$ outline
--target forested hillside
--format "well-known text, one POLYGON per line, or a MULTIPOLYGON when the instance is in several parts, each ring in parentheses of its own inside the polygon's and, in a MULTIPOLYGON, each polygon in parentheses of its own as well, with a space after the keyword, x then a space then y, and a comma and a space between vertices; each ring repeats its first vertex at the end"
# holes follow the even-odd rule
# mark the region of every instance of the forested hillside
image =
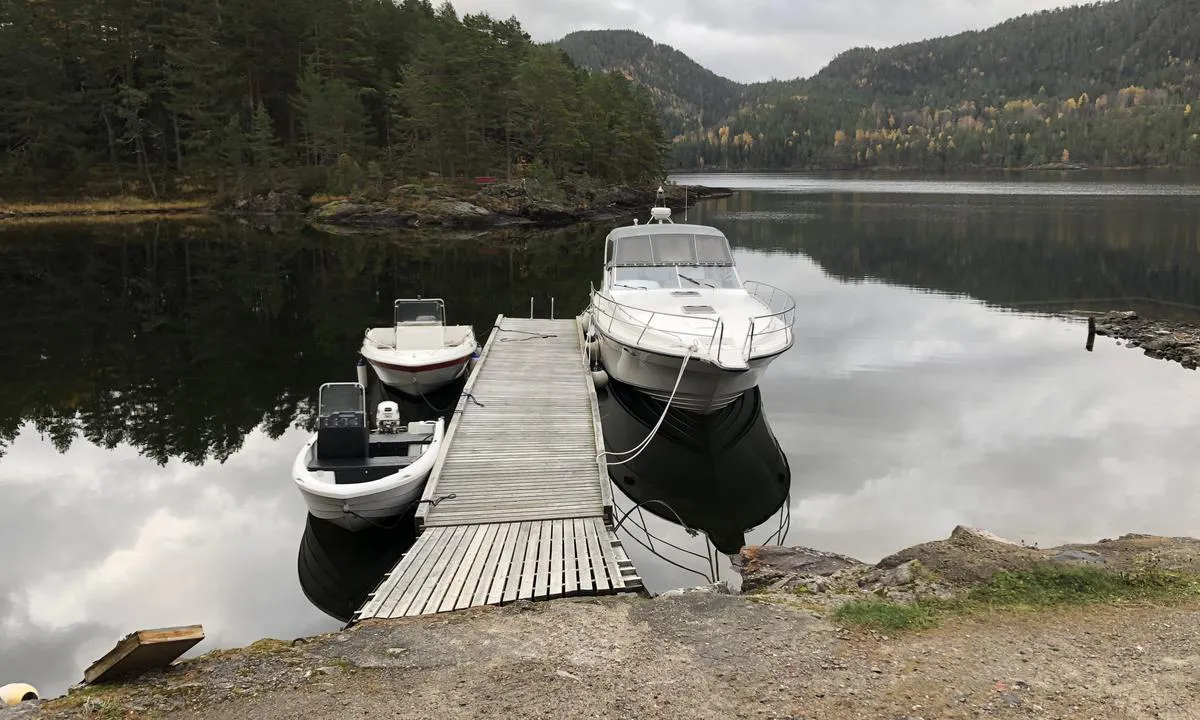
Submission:
MULTIPOLYGON (((1013 167, 1059 163, 1113 166, 1200 165, 1200 0, 1120 0, 1026 15, 987 29, 885 49, 859 48, 842 53, 813 78, 791 82, 735 86, 728 94, 739 99, 715 122, 679 104, 665 122, 673 138, 673 165, 682 168, 811 168, 996 166, 1013 167)), ((595 54, 580 56, 575 43, 563 46, 577 62, 598 69, 638 68, 631 77, 649 84, 658 99, 687 96, 671 83, 672 74, 633 61, 671 55, 662 45, 652 56, 634 48, 624 55, 611 47, 597 63, 595 54)))
POLYGON ((645 35, 629 30, 580 31, 569 34, 555 43, 579 66, 587 70, 616 72, 648 89, 653 95, 667 133, 672 136, 707 127, 722 121, 741 106, 751 94, 748 87, 716 74, 700 65, 683 53, 664 44, 657 44, 645 35))
POLYGON ((448 3, 435 9, 428 0, 223 0, 219 2, 100 0, 41 2, 20 0, 0 3, 0 197, 132 192, 155 196, 190 191, 226 191, 287 181, 344 193, 435 173, 452 178, 529 172, 559 176, 585 174, 613 183, 652 178, 662 170, 663 137, 649 93, 617 75, 589 74, 574 67, 559 50, 533 44, 515 19, 500 22, 482 14, 459 18, 448 3))

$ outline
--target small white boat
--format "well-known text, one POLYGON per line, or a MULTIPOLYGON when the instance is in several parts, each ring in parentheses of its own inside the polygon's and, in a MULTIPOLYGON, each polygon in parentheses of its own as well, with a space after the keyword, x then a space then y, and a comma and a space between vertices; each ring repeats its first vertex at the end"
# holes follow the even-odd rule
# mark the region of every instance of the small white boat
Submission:
POLYGON ((613 378, 680 409, 707 415, 729 404, 758 383, 767 366, 793 345, 794 300, 780 288, 740 279, 725 234, 710 226, 672 223, 669 208, 653 207, 650 223, 616 228, 606 238, 604 274, 600 290, 593 288, 584 320, 590 347, 596 348, 604 370, 613 378))
POLYGON ((356 383, 327 383, 320 388, 317 431, 298 452, 292 470, 294 480, 313 516, 355 531, 374 525, 382 525, 402 514, 417 502, 440 451, 444 430, 443 420, 400 423, 397 402, 383 401, 378 405, 373 429, 367 416, 364 386, 356 383))
POLYGON ((471 325, 445 325, 445 307, 442 299, 395 299, 393 327, 370 328, 366 331, 360 352, 385 385, 411 396, 423 396, 460 378, 467 371, 472 355, 479 349, 471 325))

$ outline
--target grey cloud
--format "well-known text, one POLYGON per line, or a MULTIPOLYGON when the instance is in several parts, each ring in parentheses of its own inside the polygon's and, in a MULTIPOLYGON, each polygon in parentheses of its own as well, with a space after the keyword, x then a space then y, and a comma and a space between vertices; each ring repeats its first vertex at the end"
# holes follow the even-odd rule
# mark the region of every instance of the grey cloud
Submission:
POLYGON ((882 47, 991 26, 1008 18, 1028 12, 1077 3, 1069 0, 909 0, 905 3, 886 0, 745 0, 733 6, 713 0, 663 0, 653 3, 599 3, 577 0, 549 3, 538 0, 455 0, 454 5, 462 12, 486 11, 499 18, 515 15, 537 41, 551 41, 578 29, 633 29, 679 49, 718 74, 743 82, 811 76, 841 51, 858 46, 882 47))
POLYGON ((0 482, 10 506, 22 509, 0 521, 0 545, 22 564, 23 571, 0 574, 0 680, 18 678, 56 695, 81 676, 82 669, 126 633, 139 628, 202 622, 208 638, 196 651, 246 644, 267 635, 290 637, 333 629, 336 624, 304 598, 296 574, 296 556, 307 512, 286 471, 304 433, 292 431, 276 442, 255 431, 247 438, 244 449, 226 462, 196 467, 173 461, 164 468, 125 446, 108 452, 81 440, 61 455, 31 432, 20 435, 0 464, 0 482))

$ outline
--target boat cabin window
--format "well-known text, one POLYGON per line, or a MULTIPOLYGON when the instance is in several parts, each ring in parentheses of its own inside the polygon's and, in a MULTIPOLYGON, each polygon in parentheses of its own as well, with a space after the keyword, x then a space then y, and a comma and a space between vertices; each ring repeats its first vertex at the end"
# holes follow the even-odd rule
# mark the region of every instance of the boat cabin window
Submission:
POLYGON ((444 324, 444 305, 442 301, 437 299, 397 300, 394 307, 394 324, 444 324))
POLYGON ((320 387, 318 416, 328 417, 338 413, 355 412, 365 412, 365 395, 364 388, 357 383, 330 383, 320 387))

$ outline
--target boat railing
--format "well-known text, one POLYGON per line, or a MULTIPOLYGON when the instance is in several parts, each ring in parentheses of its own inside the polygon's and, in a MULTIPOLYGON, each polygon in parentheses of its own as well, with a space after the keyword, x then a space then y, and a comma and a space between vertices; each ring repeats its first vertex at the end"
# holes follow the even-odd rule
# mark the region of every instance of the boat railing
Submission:
MULTIPOLYGON (((648 333, 676 338, 682 350, 696 342, 719 364, 725 351, 725 321, 721 318, 710 318, 639 308, 624 304, 598 291, 592 287, 592 304, 597 325, 611 334, 614 323, 624 324, 637 333, 636 343, 640 345, 648 333), (655 326, 655 320, 672 319, 694 327, 692 331, 655 326)), ((742 346, 733 350, 739 352, 739 360, 747 362, 762 356, 775 354, 792 345, 795 316, 795 301, 781 288, 749 280, 742 285, 750 295, 760 301, 770 312, 750 317, 746 335, 742 346)))
POLYGON ((751 318, 744 349, 744 359, 748 361, 762 355, 776 353, 791 346, 794 339, 793 328, 795 320, 795 301, 787 292, 777 287, 756 281, 745 281, 743 286, 749 294, 769 309, 771 313, 751 318))
POLYGON ((697 342, 711 354, 715 343, 719 354, 724 332, 723 322, 718 318, 709 318, 651 310, 625 305, 598 291, 593 286, 591 304, 596 316, 594 321, 611 336, 614 323, 621 323, 631 327, 638 335, 635 342, 640 345, 648 332, 664 336, 675 337, 683 350, 697 342), (691 331, 673 329, 661 327, 653 327, 655 319, 670 318, 679 320, 703 329, 691 331), (604 303, 597 303, 598 297, 604 303))

